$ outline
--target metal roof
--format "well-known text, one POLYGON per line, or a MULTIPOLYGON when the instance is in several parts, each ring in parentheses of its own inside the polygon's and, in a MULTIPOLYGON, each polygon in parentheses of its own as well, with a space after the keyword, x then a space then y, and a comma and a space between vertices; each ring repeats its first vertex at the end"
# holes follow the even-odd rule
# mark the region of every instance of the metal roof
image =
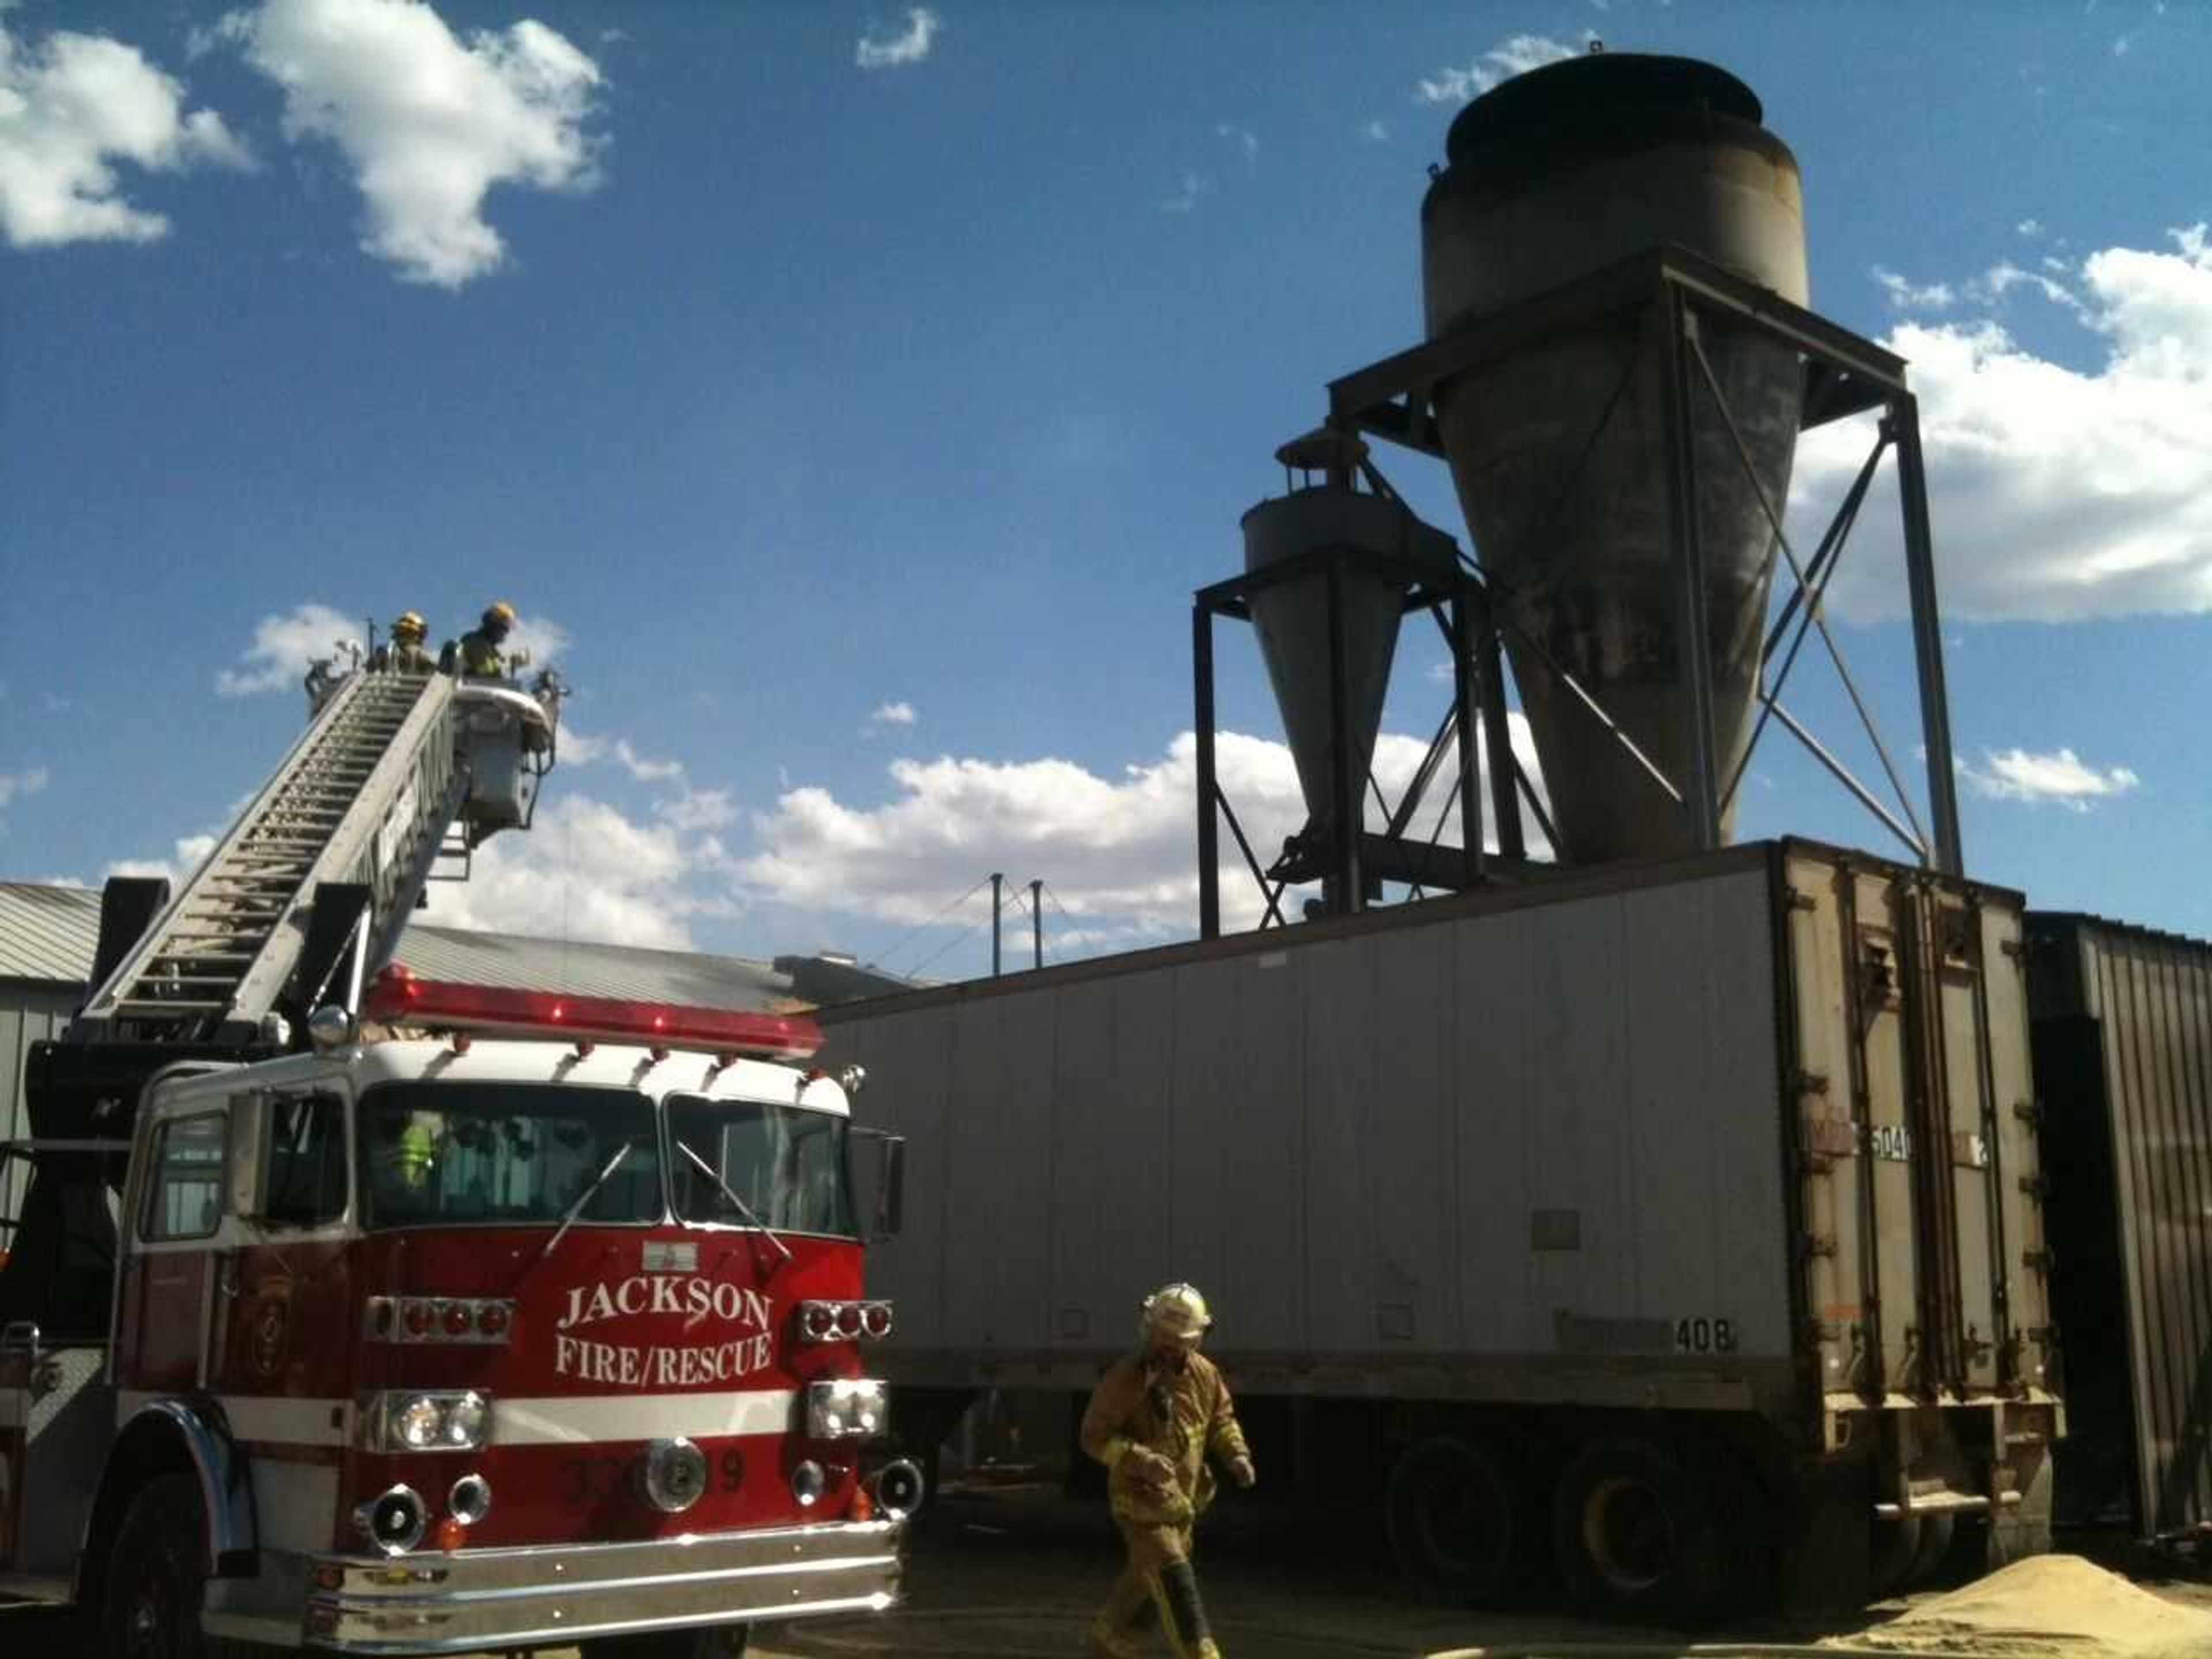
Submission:
POLYGON ((513 988, 532 988, 569 994, 763 1012, 787 1011, 798 1006, 791 979, 763 962, 673 951, 512 937, 416 924, 401 936, 397 961, 422 978, 513 988))
MULTIPOLYGON (((404 932, 396 956, 400 963, 423 978, 644 1001, 771 1012, 910 988, 904 982, 836 959, 781 957, 773 964, 748 958, 640 947, 526 938, 416 923, 404 932)), ((90 972, 98 939, 100 896, 97 889, 0 882, 0 978, 80 986, 90 972)))
POLYGON ((82 984, 90 971, 96 947, 100 896, 97 890, 40 884, 0 882, 0 978, 82 984))

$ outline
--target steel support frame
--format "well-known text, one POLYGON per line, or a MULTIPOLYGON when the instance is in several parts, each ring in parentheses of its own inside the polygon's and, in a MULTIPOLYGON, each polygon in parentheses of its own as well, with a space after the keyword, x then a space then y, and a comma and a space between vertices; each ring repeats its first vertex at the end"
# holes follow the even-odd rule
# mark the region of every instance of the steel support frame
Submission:
MULTIPOLYGON (((1261 926, 1283 926, 1281 864, 1263 869, 1218 781, 1213 622, 1219 616, 1250 623, 1250 598, 1273 586, 1319 574, 1325 582, 1330 643, 1330 796, 1336 830, 1321 852, 1324 903, 1330 914, 1351 914, 1365 907, 1364 797, 1371 778, 1351 771, 1342 629, 1344 579, 1353 567, 1402 582, 1401 615, 1432 611, 1452 646, 1453 697, 1446 726, 1458 746, 1457 789, 1465 846, 1438 851, 1447 860, 1456 854, 1455 885, 1471 888, 1486 879, 1480 816, 1485 748, 1474 741, 1477 708, 1498 709, 1492 730, 1504 734, 1503 685, 1485 674, 1481 640, 1490 638, 1487 601, 1480 579, 1464 571, 1444 572, 1369 550, 1328 546, 1196 591, 1193 610, 1193 659, 1200 938, 1217 938, 1220 933, 1219 825, 1224 818, 1266 904, 1261 926)), ((1492 793, 1510 804, 1513 783, 1510 772, 1503 781, 1491 778, 1492 793)), ((1517 814, 1508 840, 1500 814, 1502 845, 1519 846, 1517 814)))
MULTIPOLYGON (((1692 664, 1690 771, 1679 789, 1695 846, 1717 846, 1723 806, 1741 771, 1725 776, 1715 746, 1705 588, 1697 518, 1698 459, 1691 419, 1702 380, 1697 334, 1706 320, 1754 330, 1793 347, 1806 363, 1801 431, 1872 410, 1883 416, 1872 466, 1885 447, 1894 448, 1932 834, 1917 842, 1883 810, 1876 815, 1919 851, 1922 862, 1949 876, 1964 873, 1917 401, 1906 384, 1905 359, 1679 246, 1660 246, 1455 332, 1370 365, 1329 383, 1329 424, 1445 459, 1433 410, 1437 389, 1549 335, 1607 321, 1646 326, 1663 381, 1668 510, 1685 657, 1692 664)), ((1874 799, 1824 749, 1813 752, 1863 805, 1874 799)), ((1816 613, 1825 572, 1796 569, 1808 609, 1816 613)), ((1776 702, 1778 686, 1759 696, 1794 734, 1808 735, 1776 702)))

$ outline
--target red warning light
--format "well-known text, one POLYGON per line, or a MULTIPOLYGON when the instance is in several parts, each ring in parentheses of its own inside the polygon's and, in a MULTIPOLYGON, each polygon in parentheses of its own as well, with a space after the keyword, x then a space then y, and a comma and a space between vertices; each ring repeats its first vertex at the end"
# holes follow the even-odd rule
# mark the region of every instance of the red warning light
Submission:
POLYGON ((396 964, 380 975, 365 996, 363 1015, 370 1020, 489 1035, 534 1036, 557 1028, 571 1037, 613 1042, 629 1041, 658 1048, 678 1046, 778 1060, 801 1060, 811 1056, 823 1043, 822 1033, 812 1019, 801 1016, 654 1004, 617 999, 576 996, 421 979, 396 964))

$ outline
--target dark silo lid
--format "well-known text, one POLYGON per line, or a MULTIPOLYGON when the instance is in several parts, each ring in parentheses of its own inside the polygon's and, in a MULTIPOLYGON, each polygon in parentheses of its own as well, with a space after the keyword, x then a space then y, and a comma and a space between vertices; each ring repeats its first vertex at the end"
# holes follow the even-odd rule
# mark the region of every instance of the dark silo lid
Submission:
POLYGON ((1541 67, 1510 78, 1471 102, 1452 122, 1446 141, 1447 157, 1455 166, 1492 143, 1635 111, 1705 112, 1758 125, 1764 108, 1747 84, 1716 65, 1696 59, 1644 54, 1593 52, 1541 67))

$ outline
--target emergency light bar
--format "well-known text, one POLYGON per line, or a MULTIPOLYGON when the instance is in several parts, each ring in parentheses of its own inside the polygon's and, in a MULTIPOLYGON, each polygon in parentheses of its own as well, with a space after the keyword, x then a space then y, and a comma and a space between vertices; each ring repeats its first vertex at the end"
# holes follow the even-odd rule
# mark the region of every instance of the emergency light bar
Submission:
POLYGON ((364 997, 363 1018, 390 1024, 537 1038, 555 1035, 582 1042, 605 1041, 665 1048, 682 1048, 776 1060, 802 1060, 811 1056, 824 1041, 817 1025, 808 1018, 574 995, 422 979, 395 963, 379 975, 364 997))

